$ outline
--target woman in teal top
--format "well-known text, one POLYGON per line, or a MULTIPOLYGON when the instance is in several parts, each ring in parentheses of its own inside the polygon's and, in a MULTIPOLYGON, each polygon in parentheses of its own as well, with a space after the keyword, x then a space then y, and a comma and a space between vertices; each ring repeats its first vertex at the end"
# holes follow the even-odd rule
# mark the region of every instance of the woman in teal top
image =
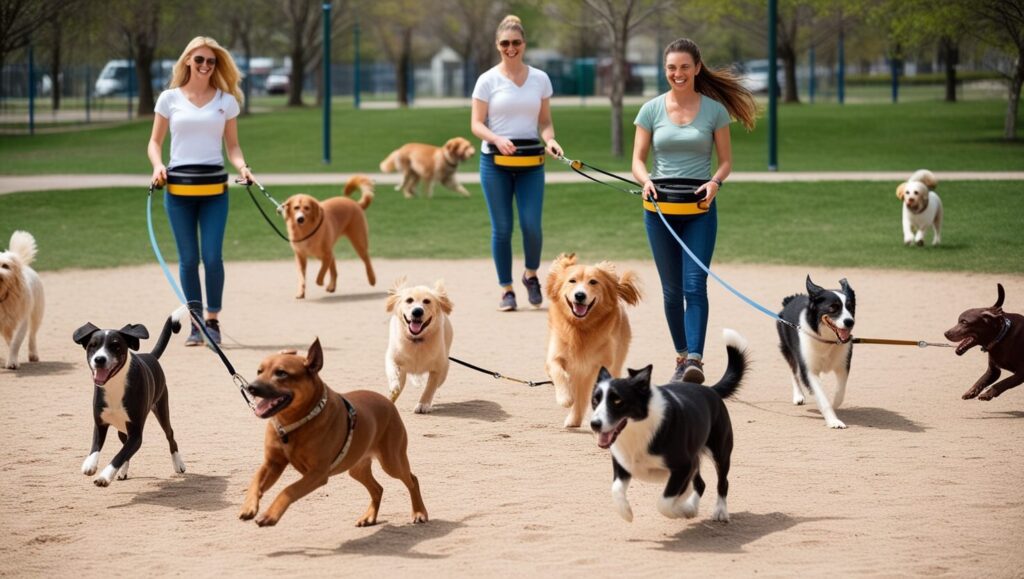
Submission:
POLYGON ((632 166, 633 176, 643 184, 646 230, 662 286, 665 313, 677 355, 673 381, 704 382, 702 357, 708 319, 707 276, 683 250, 664 225, 649 200, 659 198, 652 179, 685 178, 700 183, 695 192, 702 200, 698 205, 666 204, 661 206, 670 226, 704 264, 709 265, 713 254, 717 229, 717 209, 714 201, 732 166, 729 117, 739 119, 749 131, 753 128, 757 111, 753 95, 740 84, 738 77, 725 70, 714 71, 703 66, 698 46, 689 39, 680 39, 669 44, 664 53, 666 77, 671 90, 644 104, 635 120, 636 130, 632 166), (653 169, 648 172, 647 161, 653 148, 653 169), (717 155, 717 165, 712 172, 712 151, 717 155))

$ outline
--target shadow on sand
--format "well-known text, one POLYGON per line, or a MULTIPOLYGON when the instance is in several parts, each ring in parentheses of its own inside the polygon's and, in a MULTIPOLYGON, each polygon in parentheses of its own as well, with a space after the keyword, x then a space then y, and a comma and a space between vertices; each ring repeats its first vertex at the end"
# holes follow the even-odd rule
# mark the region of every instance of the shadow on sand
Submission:
POLYGON ((800 524, 825 520, 835 520, 835 517, 795 517, 779 512, 760 514, 745 512, 731 513, 731 523, 721 523, 706 519, 696 521, 670 538, 659 541, 634 541, 645 543, 653 543, 661 550, 675 552, 740 553, 744 552, 744 546, 772 534, 785 531, 800 524))
POLYGON ((330 549, 315 547, 299 548, 268 553, 269 557, 297 556, 314 557, 355 554, 370 556, 391 556, 416 559, 441 559, 449 556, 444 554, 434 554, 420 552, 413 550, 418 544, 443 537, 464 526, 467 517, 460 521, 449 521, 433 519, 424 524, 412 524, 406 521, 393 526, 386 521, 379 521, 371 534, 344 542, 334 549, 330 549))

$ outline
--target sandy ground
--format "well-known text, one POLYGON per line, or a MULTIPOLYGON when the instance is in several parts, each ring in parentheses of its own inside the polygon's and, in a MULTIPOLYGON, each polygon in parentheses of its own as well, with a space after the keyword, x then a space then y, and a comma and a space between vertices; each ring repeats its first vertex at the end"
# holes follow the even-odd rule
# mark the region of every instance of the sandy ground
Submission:
MULTIPOLYGON (((345 475, 292 506, 275 529, 237 520, 244 489, 261 459, 264 424, 250 413, 217 358, 205 348, 185 348, 180 334, 164 355, 173 423, 189 472, 175 476, 155 419, 126 480, 99 489, 79 469, 90 445, 92 388, 81 349, 71 341, 72 331, 87 320, 106 328, 140 321, 155 334, 176 303, 157 265, 134 268, 43 273, 49 306, 40 340, 42 360, 14 372, 0 369, 0 415, 5 451, 0 459, 0 548, 4 561, 0 576, 220 575, 239 576, 360 574, 498 576, 861 575, 1022 576, 1024 503, 1017 486, 1024 471, 1024 390, 1011 391, 993 402, 961 401, 959 396, 982 372, 986 359, 977 349, 958 359, 950 349, 857 345, 846 404, 837 412, 850 428, 828 431, 813 404, 797 407, 790 404, 790 381, 771 321, 712 283, 707 370, 714 381, 725 363, 720 329, 733 327, 749 339, 753 366, 738 398, 727 403, 735 429, 729 524, 711 522, 714 471, 706 464, 709 491, 696 520, 669 520, 655 511, 658 486, 636 481, 629 492, 636 518, 630 525, 617 516, 610 497, 611 461, 588 431, 565 431, 550 387, 527 388, 454 365, 430 416, 412 414, 419 390, 410 388, 398 402, 410 436, 410 458, 432 520, 423 526, 409 523, 409 498, 403 486, 376 470, 385 490, 380 523, 371 529, 352 526, 367 504, 365 489, 345 475)), ((376 261, 379 287, 368 287, 357 264, 343 262, 340 292, 331 296, 311 284, 307 301, 295 301, 292 262, 229 263, 224 321, 228 355, 243 375, 251 378, 261 357, 285 347, 304 349, 318 335, 325 346, 324 378, 335 390, 385 389, 383 358, 388 334, 383 291, 399 275, 421 283, 444 277, 454 301, 455 356, 519 378, 545 379, 546 311, 499 312, 490 261, 376 261)), ((831 288, 845 275, 859 294, 857 336, 938 340, 963 308, 992 304, 997 280, 1007 286, 1007 310, 1024 311, 1024 277, 814 268, 813 278, 831 288)), ((656 380, 667 380, 674 361, 655 272, 649 262, 628 262, 646 284, 646 300, 630 312, 635 337, 628 360, 632 368, 654 362, 656 380)), ((718 273, 771 308, 803 286, 805 268, 728 265, 718 273)), ((112 432, 100 459, 103 466, 120 446, 112 432)), ((270 496, 297 477, 289 470, 270 496)))

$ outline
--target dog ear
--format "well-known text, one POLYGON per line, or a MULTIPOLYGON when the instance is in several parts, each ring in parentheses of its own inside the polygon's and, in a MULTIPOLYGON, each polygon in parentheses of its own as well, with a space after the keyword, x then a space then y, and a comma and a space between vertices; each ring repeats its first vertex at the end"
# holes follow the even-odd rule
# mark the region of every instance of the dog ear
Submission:
POLYGON ((317 374, 322 369, 323 363, 323 354, 321 345, 318 336, 310 347, 304 364, 310 374, 317 374))
POLYGON ((439 279, 435 283, 433 290, 438 300, 440 306, 442 310, 446 315, 451 313, 453 310, 453 304, 448 295, 443 280, 439 279))
POLYGON ((566 268, 570 267, 576 264, 576 253, 562 253, 554 259, 548 273, 546 280, 546 293, 551 301, 558 301, 558 280, 563 274, 566 268))
POLYGON ((997 283, 997 289, 998 295, 996 303, 993 306, 993 308, 1001 308, 1004 301, 1005 293, 1004 289, 1001 283, 997 283))
POLYGON ((388 296, 386 302, 386 313, 393 313, 396 306, 399 300, 401 291, 406 286, 406 277, 403 276, 397 279, 388 291, 388 296))
MULTIPOLYGON (((596 382, 600 382, 610 380, 614 378, 607 369, 603 365, 599 371, 596 382)), ((633 370, 629 370, 632 376, 633 370)))
POLYGON ((636 305, 640 302, 642 295, 639 286, 639 281, 636 273, 630 270, 623 273, 617 283, 617 291, 619 298, 630 305, 636 305))
POLYGON ((86 323, 75 331, 73 334, 73 341, 85 348, 94 333, 101 330, 91 323, 86 323))
POLYGON ((896 192, 896 197, 900 200, 902 201, 905 193, 905 189, 906 183, 902 183, 897 187, 896 192))
POLYGON ((822 292, 825 291, 823 288, 813 283, 808 273, 806 280, 805 286, 809 296, 813 297, 822 292))
POLYGON ((634 385, 645 387, 649 387, 651 380, 651 376, 653 368, 653 365, 649 364, 643 368, 634 372, 633 370, 630 370, 631 378, 634 378, 634 385))
POLYGON ((148 339, 149 335, 148 331, 144 325, 140 324, 127 324, 118 331, 125 339, 128 343, 130 349, 136 351, 139 349, 141 340, 148 339))

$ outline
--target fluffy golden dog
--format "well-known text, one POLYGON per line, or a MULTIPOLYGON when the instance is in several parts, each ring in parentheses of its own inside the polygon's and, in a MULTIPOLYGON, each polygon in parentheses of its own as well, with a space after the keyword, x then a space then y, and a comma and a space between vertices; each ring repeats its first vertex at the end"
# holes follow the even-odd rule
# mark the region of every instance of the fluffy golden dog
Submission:
POLYGON ((17 369, 19 365, 19 352, 24 339, 28 337, 28 361, 39 361, 36 336, 42 321, 44 310, 44 300, 43 287, 39 277, 30 266, 37 252, 36 244, 33 235, 23 231, 14 231, 11 237, 8 250, 0 253, 0 333, 8 345, 8 352, 4 367, 8 369, 17 369))
POLYGON ((296 299, 305 298, 307 261, 310 256, 319 259, 322 264, 316 279, 316 285, 323 285, 326 272, 331 273, 325 290, 331 293, 335 292, 338 273, 332 247, 342 235, 348 238, 357 254, 364 262, 369 285, 375 285, 376 279, 368 251, 369 226, 364 212, 374 198, 373 183, 368 177, 357 175, 349 179, 343 191, 344 197, 334 197, 321 202, 309 195, 297 194, 287 198, 280 211, 286 222, 291 245, 294 252, 298 268, 299 281, 296 299), (349 198, 357 188, 362 192, 358 202, 349 198))
POLYGON ((403 172, 403 182, 395 188, 402 191, 407 199, 415 196, 414 188, 422 180, 427 184, 425 193, 428 198, 432 197, 434 185, 439 182, 448 188, 468 197, 469 193, 456 179, 456 170, 460 162, 468 159, 475 153, 475 149, 467 139, 460 137, 450 139, 441 147, 419 143, 409 143, 392 152, 380 165, 380 171, 387 173, 399 170, 403 172))
POLYGON ((592 266, 577 264, 576 255, 572 253, 561 255, 555 259, 548 274, 545 288, 550 302, 548 313, 549 329, 549 344, 545 368, 554 385, 557 404, 571 409, 563 424, 567 427, 579 427, 590 404, 590 395, 601 367, 606 367, 614 377, 620 376, 631 339, 631 329, 623 302, 630 305, 637 305, 641 298, 636 273, 628 271, 619 276, 610 262, 602 262, 592 266))
POLYGON ((453 337, 452 326, 449 319, 453 306, 442 281, 438 280, 432 288, 425 286, 406 287, 404 279, 400 279, 390 291, 386 303, 386 311, 391 314, 388 345, 385 358, 385 369, 392 402, 396 402, 403 390, 408 376, 426 376, 426 382, 418 404, 415 408, 415 413, 431 413, 434 394, 445 381, 449 368, 449 354, 453 337))

